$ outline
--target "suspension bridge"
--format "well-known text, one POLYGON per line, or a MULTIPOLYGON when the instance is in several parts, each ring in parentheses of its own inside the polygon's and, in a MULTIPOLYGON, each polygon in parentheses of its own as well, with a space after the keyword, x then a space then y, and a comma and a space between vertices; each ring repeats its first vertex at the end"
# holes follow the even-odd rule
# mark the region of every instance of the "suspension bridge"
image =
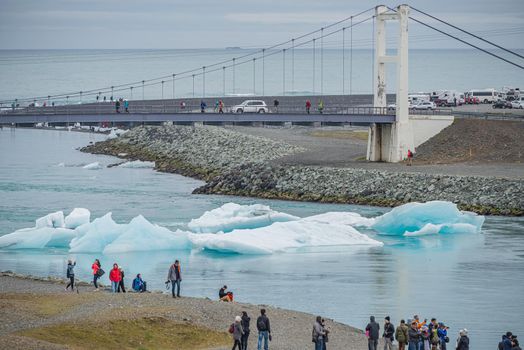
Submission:
POLYGON ((80 91, 20 98, 0 101, 1 113, 0 124, 129 122, 136 123, 173 122, 177 123, 208 122, 239 123, 243 122, 294 123, 350 123, 370 126, 368 145, 367 160, 395 162, 405 159, 408 152, 439 132, 454 120, 449 110, 433 110, 423 111, 410 109, 408 101, 408 22, 413 22, 520 69, 524 69, 524 56, 505 48, 423 11, 404 5, 393 8, 379 5, 302 35, 225 60, 183 71, 143 80, 80 91), (353 72, 359 68, 353 65, 353 30, 366 23, 372 23, 372 79, 373 95, 367 100, 354 95, 353 72), (269 106, 268 113, 240 114, 231 109, 231 105, 239 102, 241 98, 227 98, 227 84, 231 95, 236 95, 237 69, 251 65, 253 92, 246 99, 265 100, 269 106), (324 95, 325 69, 325 39, 333 40, 339 36, 342 46, 339 78, 342 89, 341 99, 324 95), (306 47, 311 49, 311 89, 314 95, 291 99, 291 103, 282 103, 286 98, 286 91, 296 91, 295 51, 306 47), (276 71, 274 58, 280 56, 282 96, 267 96, 265 87, 267 78, 276 71), (388 55, 386 35, 387 22, 396 22, 396 55, 388 55), (396 66, 396 87, 394 96, 387 96, 386 91, 387 66, 396 66), (206 91, 206 79, 221 80, 222 91, 220 95, 210 96, 206 91), (160 99, 150 100, 145 99, 145 91, 153 86, 160 87, 161 93, 160 99), (177 93, 181 86, 191 86, 191 99, 182 99, 177 93), (126 96, 127 110, 123 106, 117 111, 115 96, 126 96), (499 50, 494 52, 473 43, 472 38, 499 50), (214 102, 224 100, 227 104, 219 114, 214 102), (449 31, 434 26, 435 22, 444 25, 449 31), (313 105, 308 110, 304 104, 307 99, 313 105), (457 31, 467 36, 467 40, 458 36, 457 31), (199 107, 202 101, 207 105, 203 110, 199 107), (395 106, 388 108, 390 102, 395 102, 395 106), (413 11, 420 17, 412 17, 413 11), (274 99, 282 102, 272 104, 274 99), (271 65, 267 63, 273 57, 271 65))

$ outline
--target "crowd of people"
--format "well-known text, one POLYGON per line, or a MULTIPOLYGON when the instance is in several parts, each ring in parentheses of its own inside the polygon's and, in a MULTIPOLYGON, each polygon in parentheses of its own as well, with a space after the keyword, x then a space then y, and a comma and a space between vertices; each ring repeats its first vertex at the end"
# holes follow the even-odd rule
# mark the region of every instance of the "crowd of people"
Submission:
MULTIPOLYGON (((381 327, 374 316, 370 316, 370 321, 365 328, 365 334, 368 341, 368 350, 378 350, 379 339, 384 338, 384 350, 392 350, 394 342, 398 342, 398 350, 470 350, 470 342, 467 329, 461 329, 453 346, 450 345, 449 328, 442 322, 437 322, 437 318, 431 318, 429 324, 425 318, 422 322, 418 315, 414 315, 412 319, 405 320, 401 319, 396 329, 389 316, 385 316, 382 335, 380 331, 381 327)), ((233 350, 247 350, 250 331, 250 318, 246 311, 242 311, 242 316, 238 315, 230 326, 229 331, 233 338, 233 350)), ((258 332, 258 343, 257 350, 268 350, 270 341, 272 340, 270 322, 265 309, 261 309, 255 325, 258 332)), ((315 350, 326 350, 330 332, 322 316, 317 316, 312 329, 312 340, 315 350)), ((168 290, 170 285, 172 298, 180 298, 182 275, 180 261, 177 260, 169 267, 165 284, 168 290)), ((126 293, 123 268, 114 263, 109 275, 112 293, 126 293)), ((498 350, 521 350, 517 336, 507 331, 498 345, 498 350)), ((75 276, 74 269, 77 263, 68 259, 66 274, 68 281, 65 291, 75 291, 75 276)), ((98 258, 92 264, 93 283, 95 291, 99 291, 99 280, 105 273, 98 258)), ((133 291, 140 293, 147 292, 147 284, 139 273, 133 281, 132 286, 133 291)), ((218 292, 218 300, 224 302, 234 302, 234 296, 225 284, 218 292)))

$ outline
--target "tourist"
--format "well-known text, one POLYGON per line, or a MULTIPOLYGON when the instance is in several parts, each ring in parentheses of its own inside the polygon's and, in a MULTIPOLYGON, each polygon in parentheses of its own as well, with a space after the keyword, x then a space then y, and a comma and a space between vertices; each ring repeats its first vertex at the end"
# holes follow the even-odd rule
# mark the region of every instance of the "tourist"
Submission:
POLYGON ((235 321, 232 326, 233 328, 233 338, 234 342, 232 350, 236 350, 238 344, 238 350, 243 350, 241 343, 241 340, 244 332, 241 323, 242 320, 240 316, 235 316, 235 321))
POLYGON ((408 162, 407 163, 408 166, 412 166, 413 162, 413 158, 414 156, 413 152, 409 149, 408 148, 407 158, 408 162))
POLYGON ((121 279, 121 273, 118 267, 117 263, 114 263, 109 275, 109 278, 111 282, 111 289, 113 293, 117 293, 118 291, 119 284, 121 279))
POLYGON ((383 337, 385 341, 384 350, 392 350, 392 344, 394 340, 394 336, 395 330, 394 326, 390 321, 390 317, 386 315, 384 323, 384 328, 383 337))
POLYGON ((502 341, 499 343, 498 348, 500 350, 511 350, 512 348, 512 346, 511 341, 513 337, 512 332, 509 332, 509 331, 504 335, 502 337, 502 341))
POLYGON ((469 339, 467 335, 467 329, 462 329, 464 330, 460 330, 459 335, 457 342, 456 350, 469 350, 469 339))
POLYGON ((221 301, 228 302, 232 302, 233 300, 233 293, 229 291, 225 291, 227 290, 227 286, 225 284, 219 291, 219 300, 221 301))
POLYGON ((222 100, 220 100, 219 103, 219 113, 223 114, 224 113, 223 108, 224 110, 224 104, 222 100))
POLYGON ((119 271, 120 271, 121 278, 119 282, 118 288, 118 292, 119 294, 122 290, 123 293, 127 293, 126 292, 124 284, 124 277, 125 275, 123 270, 122 267, 119 267, 119 271))
POLYGON ((183 101, 181 101, 180 104, 180 109, 183 109, 181 110, 185 109, 186 105, 187 104, 183 101))
POLYGON ((264 350, 268 350, 269 346, 268 342, 271 341, 271 334, 270 323, 269 319, 266 315, 266 309, 261 309, 260 311, 261 315, 257 319, 258 341, 258 345, 257 350, 261 350, 262 346, 262 342, 264 341, 264 350))
POLYGON ((174 298, 176 297, 180 297, 180 284, 182 280, 181 277, 181 272, 179 260, 175 260, 174 264, 172 264, 168 272, 167 279, 171 283, 172 291, 172 297, 174 298), (175 285, 176 287, 176 295, 175 292, 175 285))
POLYGON ((421 332, 422 345, 419 344, 419 348, 425 350, 430 350, 430 335, 428 327, 425 325, 421 327, 420 334, 421 332))
POLYGON ((219 106, 219 100, 215 100, 214 112, 216 112, 214 113, 218 112, 219 106))
POLYGON ((126 98, 126 100, 124 100, 124 108, 126 113, 129 113, 129 102, 126 98))
POLYGON ((325 340, 324 338, 326 334, 326 332, 322 324, 322 320, 320 316, 317 316, 315 322, 313 326, 312 335, 312 339, 315 344, 315 350, 324 350, 325 340))
POLYGON ((328 336, 330 331, 326 325, 325 319, 322 319, 321 322, 321 324, 324 329, 325 333, 324 337, 324 341, 323 350, 327 350, 328 336))
POLYGON ((207 105, 204 100, 201 100, 200 105, 201 113, 205 113, 205 109, 207 106, 207 105))
POLYGON ((65 289, 65 291, 67 291, 69 287, 70 285, 71 287, 71 291, 74 291, 74 279, 75 281, 74 267, 76 266, 76 262, 71 261, 73 260, 68 260, 68 262, 66 276, 70 280, 65 289))
POLYGON ((411 326, 408 331, 408 350, 419 350, 419 344, 420 336, 416 320, 411 321, 411 326))
POLYGON ((104 96, 103 99, 104 102, 106 102, 106 96, 104 96))
POLYGON ((142 293, 147 291, 146 282, 142 280, 141 275, 142 274, 137 274, 136 278, 133 280, 132 284, 132 288, 134 291, 142 293))
POLYGON ((432 318, 430 323, 428 327, 430 344, 431 344, 431 350, 438 350, 438 346, 440 342, 440 337, 439 339, 438 332, 439 326, 436 319, 432 318))
POLYGON ((93 277, 93 281, 95 289, 95 291, 99 291, 97 282, 100 277, 104 274, 104 272, 101 268, 101 264, 99 260, 100 259, 95 259, 94 263, 92 265, 93 277))
POLYGON ((321 114, 323 114, 324 107, 324 103, 323 100, 320 100, 318 104, 318 112, 321 114))
POLYGON ((380 326, 376 321, 375 323, 375 318, 374 316, 370 316, 370 324, 369 322, 365 329, 367 337, 368 337, 368 350, 377 350, 378 348, 378 343, 380 326))
POLYGON ((242 350, 247 350, 248 348, 248 340, 250 332, 250 318, 245 310, 242 313, 241 322, 243 333, 241 340, 241 342, 242 350))
POLYGON ((449 341, 449 339, 447 335, 447 331, 448 327, 446 327, 441 321, 439 324, 438 331, 438 335, 440 342, 440 350, 446 350, 447 344, 449 341))
POLYGON ((279 113, 278 112, 279 103, 278 99, 276 99, 273 101, 274 109, 275 107, 275 112, 279 113))
POLYGON ((405 348, 408 342, 408 327, 405 323, 405 319, 402 319, 399 326, 397 327, 396 331, 395 338, 399 344, 399 350, 405 350, 405 348))
POLYGON ((519 345, 519 343, 516 337, 515 336, 512 340, 512 350, 522 350, 519 345))
POLYGON ((118 99, 115 103, 116 113, 120 113, 120 102, 118 99))
POLYGON ((307 114, 310 114, 311 102, 309 99, 307 100, 305 105, 307 114))

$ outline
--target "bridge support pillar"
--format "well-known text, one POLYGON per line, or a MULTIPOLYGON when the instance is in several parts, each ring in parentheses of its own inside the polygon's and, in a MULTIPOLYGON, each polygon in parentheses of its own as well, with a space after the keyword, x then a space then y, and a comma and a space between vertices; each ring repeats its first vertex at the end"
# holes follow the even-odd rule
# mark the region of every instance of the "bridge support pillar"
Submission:
POLYGON ((381 5, 376 7, 375 55, 374 98, 374 107, 385 112, 387 107, 386 96, 386 63, 396 63, 397 82, 396 105, 396 119, 394 123, 389 125, 383 125, 375 124, 370 127, 368 139, 367 160, 374 161, 399 162, 406 158, 408 149, 414 151, 414 139, 412 127, 409 118, 408 89, 408 29, 409 5, 400 5, 395 12, 388 12, 386 6, 381 5), (399 34, 397 52, 397 56, 386 56, 386 20, 397 20, 399 24, 399 34))

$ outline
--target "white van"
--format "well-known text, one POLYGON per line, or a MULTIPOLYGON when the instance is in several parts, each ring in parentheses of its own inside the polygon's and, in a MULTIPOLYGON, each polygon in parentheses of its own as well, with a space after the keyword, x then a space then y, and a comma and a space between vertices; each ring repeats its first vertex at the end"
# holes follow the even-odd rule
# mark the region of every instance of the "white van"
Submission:
POLYGON ((483 90, 470 90, 468 93, 469 96, 474 98, 478 98, 481 104, 482 103, 492 103, 498 100, 499 97, 499 93, 493 89, 485 89, 483 90))

